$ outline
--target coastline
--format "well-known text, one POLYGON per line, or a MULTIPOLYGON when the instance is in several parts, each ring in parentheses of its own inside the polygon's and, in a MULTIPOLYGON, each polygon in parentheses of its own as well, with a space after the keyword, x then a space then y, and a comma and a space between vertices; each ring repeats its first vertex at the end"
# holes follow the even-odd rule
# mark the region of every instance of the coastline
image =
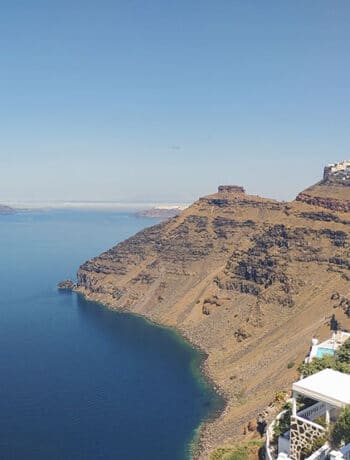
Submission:
MULTIPOLYGON (((297 368, 286 364, 302 362, 312 336, 323 338, 334 310, 333 293, 346 291, 349 278, 346 272, 349 263, 347 252, 338 248, 348 247, 347 215, 329 215, 301 201, 286 203, 246 194, 240 186, 220 186, 218 193, 201 198, 175 218, 143 230, 87 261, 79 267, 75 289, 90 300, 96 301, 112 309, 138 314, 156 324, 174 329, 194 347, 205 353, 207 357, 200 368, 217 392, 224 397, 226 404, 219 416, 202 424, 194 458, 207 459, 212 451, 219 449, 235 449, 238 445, 259 437, 257 426, 269 422, 273 416, 276 394, 280 391, 288 391, 297 374, 297 368), (339 253, 343 254, 344 259, 339 259, 339 253)), ((342 324, 348 321, 343 307, 337 313, 337 318, 342 324)), ((330 206, 338 196, 337 191, 330 193, 330 206)))
POLYGON ((188 447, 188 451, 192 460, 199 460, 203 454, 207 454, 217 446, 207 442, 205 438, 205 431, 209 428, 210 424, 219 419, 225 412, 229 404, 229 397, 219 383, 210 375, 206 365, 209 355, 206 351, 201 348, 185 331, 179 328, 163 324, 159 321, 145 314, 137 313, 125 308, 118 308, 112 305, 93 298, 88 293, 84 293, 81 289, 74 288, 69 290, 89 302, 95 303, 114 312, 127 314, 138 317, 155 327, 167 330, 176 336, 178 340, 182 341, 193 349, 197 353, 199 358, 193 370, 197 370, 194 374, 194 378, 198 380, 202 384, 207 385, 216 396, 217 400, 221 407, 214 407, 206 417, 195 429, 191 440, 188 447))

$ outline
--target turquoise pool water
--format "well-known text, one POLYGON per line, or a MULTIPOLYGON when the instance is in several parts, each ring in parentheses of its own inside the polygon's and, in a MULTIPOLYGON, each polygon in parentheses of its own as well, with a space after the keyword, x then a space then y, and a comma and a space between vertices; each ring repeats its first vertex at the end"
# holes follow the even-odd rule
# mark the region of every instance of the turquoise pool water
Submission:
POLYGON ((317 358, 321 358, 326 355, 331 355, 332 357, 335 353, 336 352, 332 349, 327 348, 319 347, 317 351, 317 355, 316 356, 317 358))

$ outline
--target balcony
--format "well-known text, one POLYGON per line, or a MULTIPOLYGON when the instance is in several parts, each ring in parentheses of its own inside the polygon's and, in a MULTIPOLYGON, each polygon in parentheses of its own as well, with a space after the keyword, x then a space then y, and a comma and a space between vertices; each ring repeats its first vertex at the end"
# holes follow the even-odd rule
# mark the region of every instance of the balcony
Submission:
MULTIPOLYGON (((350 375, 344 374, 330 369, 326 369, 293 384, 292 411, 290 418, 290 430, 286 432, 278 438, 278 458, 283 459, 300 460, 301 457, 305 458, 305 451, 325 438, 326 432, 326 427, 332 422, 336 421, 342 408, 350 404, 350 375), (314 404, 302 410, 297 412, 297 397, 307 398, 316 401, 314 404)), ((307 460, 324 460, 328 454, 332 460, 350 460, 350 445, 343 448, 338 451, 330 452, 330 448, 324 440, 324 445, 309 456, 307 460), (332 459, 332 453, 336 456, 332 459)), ((267 435, 266 451, 270 460, 274 457, 273 449, 270 448, 270 439, 272 439, 273 429, 274 424, 270 425, 267 435)), ((278 415, 280 418, 287 412, 285 411, 278 415)))

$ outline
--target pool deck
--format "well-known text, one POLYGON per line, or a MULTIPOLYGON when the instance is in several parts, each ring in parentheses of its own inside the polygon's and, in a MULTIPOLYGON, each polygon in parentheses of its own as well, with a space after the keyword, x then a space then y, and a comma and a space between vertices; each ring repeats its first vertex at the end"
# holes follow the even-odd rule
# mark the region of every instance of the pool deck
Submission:
POLYGON ((346 340, 350 338, 350 333, 342 331, 338 331, 333 333, 332 337, 321 343, 318 343, 317 339, 313 339, 311 349, 309 354, 305 361, 310 363, 315 357, 320 358, 326 354, 333 354, 346 340))

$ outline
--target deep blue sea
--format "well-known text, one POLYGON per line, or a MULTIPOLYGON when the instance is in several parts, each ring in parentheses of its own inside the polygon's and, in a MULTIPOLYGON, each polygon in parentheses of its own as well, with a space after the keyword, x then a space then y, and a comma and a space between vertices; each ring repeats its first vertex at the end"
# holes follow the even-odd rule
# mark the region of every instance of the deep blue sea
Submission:
POLYGON ((68 277, 73 277, 81 263, 154 222, 129 213, 97 211, 54 211, 26 212, 0 217, 0 286, 1 290, 0 319, 0 460, 108 459, 147 460, 188 458, 190 444, 200 423, 219 406, 219 399, 201 377, 199 370, 201 356, 173 332, 153 325, 136 316, 110 311, 95 303, 87 302, 75 294, 58 292, 56 288, 57 282, 68 277))

